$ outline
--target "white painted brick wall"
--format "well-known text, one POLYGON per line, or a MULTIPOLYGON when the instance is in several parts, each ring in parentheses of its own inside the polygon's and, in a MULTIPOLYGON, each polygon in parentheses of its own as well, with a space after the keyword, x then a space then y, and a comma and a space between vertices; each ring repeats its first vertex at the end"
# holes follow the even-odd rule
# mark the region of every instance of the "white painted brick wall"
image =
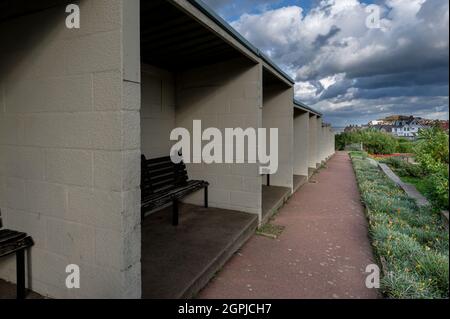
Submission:
POLYGON ((308 162, 309 164, 309 168, 316 168, 317 160, 317 117, 316 115, 312 115, 309 119, 309 152, 308 156, 309 158, 308 162))
POLYGON ((170 139, 170 133, 175 127, 175 87, 174 76, 170 72, 153 67, 148 65, 144 65, 142 73, 142 92, 141 127, 142 133, 141 137, 142 153, 148 158, 155 158, 169 155, 171 147, 173 143, 170 139))
MULTIPOLYGON (((220 129, 224 138, 224 129, 240 127, 244 129, 250 127, 257 128, 262 126, 262 113, 261 109, 262 101, 261 90, 262 72, 261 65, 251 65, 245 60, 238 59, 222 63, 202 67, 177 74, 176 81, 177 85, 176 89, 177 103, 175 113, 176 127, 184 127, 192 132, 192 121, 197 119, 202 121, 202 130, 212 126, 220 129)), ((209 191, 209 203, 211 207, 215 207, 238 210, 257 214, 261 214, 261 184, 258 169, 258 164, 187 164, 188 173, 191 178, 209 180, 211 184, 209 191)), ((186 198, 186 202, 203 205, 203 192, 200 191, 186 198)))
MULTIPOLYGON (((141 295, 140 268, 140 99, 139 32, 139 0, 87 0, 81 2, 81 30, 69 30, 65 28, 65 7, 60 7, 8 21, 0 29, 0 36, 3 40, 0 55, 0 82, 0 207, 5 227, 27 232, 34 237, 35 245, 31 250, 31 288, 41 294, 59 298, 135 298, 141 295), (68 290, 65 286, 65 267, 71 263, 79 264, 81 271, 81 290, 68 290)), ((15 281, 15 258, 1 258, 0 263, 0 278, 15 281)))

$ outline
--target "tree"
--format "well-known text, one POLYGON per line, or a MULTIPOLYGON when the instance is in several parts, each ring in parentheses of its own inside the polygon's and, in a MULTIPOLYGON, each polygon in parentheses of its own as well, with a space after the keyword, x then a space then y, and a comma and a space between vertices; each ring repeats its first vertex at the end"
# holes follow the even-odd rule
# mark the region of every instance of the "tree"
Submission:
POLYGON ((430 194, 435 202, 440 206, 448 208, 449 201, 449 197, 448 193, 449 189, 448 183, 449 175, 449 136, 440 127, 434 127, 430 129, 420 130, 418 136, 419 136, 418 141, 414 149, 416 155, 416 159, 426 173, 427 175, 427 181, 431 187, 430 194))

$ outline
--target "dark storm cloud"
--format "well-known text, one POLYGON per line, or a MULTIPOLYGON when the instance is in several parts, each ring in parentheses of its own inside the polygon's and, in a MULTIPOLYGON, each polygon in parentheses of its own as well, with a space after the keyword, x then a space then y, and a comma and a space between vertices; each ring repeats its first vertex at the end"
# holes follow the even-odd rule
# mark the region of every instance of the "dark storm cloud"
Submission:
MULTIPOLYGON (((299 6, 293 6, 264 11, 257 14, 245 14, 232 24, 241 33, 278 63, 296 79, 296 97, 328 114, 337 122, 347 121, 350 114, 354 114, 355 119, 379 114, 412 112, 434 116, 448 117, 449 35, 448 27, 449 19, 449 4, 447 0, 389 0, 376 2, 382 5, 380 28, 372 29, 366 26, 367 13, 365 4, 357 0, 322 0, 310 12, 304 12, 299 6)), ((253 1, 249 0, 243 2, 250 5, 253 1)))
POLYGON ((349 79, 344 79, 332 85, 326 89, 321 89, 320 99, 329 99, 343 97, 351 90, 353 93, 350 98, 358 98, 375 99, 383 97, 416 96, 447 96, 449 88, 448 83, 449 71, 447 67, 440 68, 425 70, 422 72, 408 72, 376 75, 359 78, 349 79))
POLYGON ((317 49, 318 49, 328 43, 330 39, 334 37, 340 30, 337 26, 332 26, 330 30, 327 34, 323 35, 320 34, 318 35, 313 43, 313 46, 317 49))

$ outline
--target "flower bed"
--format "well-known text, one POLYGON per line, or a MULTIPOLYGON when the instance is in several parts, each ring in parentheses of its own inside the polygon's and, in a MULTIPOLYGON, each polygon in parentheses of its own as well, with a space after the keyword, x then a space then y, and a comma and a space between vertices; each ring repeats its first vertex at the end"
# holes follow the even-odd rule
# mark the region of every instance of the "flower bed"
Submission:
POLYGON ((418 208, 413 200, 392 182, 376 167, 372 165, 360 154, 352 154, 352 160, 361 194, 362 199, 367 208, 368 214, 370 233, 374 250, 379 260, 383 260, 385 272, 381 280, 381 289, 387 298, 448 298, 449 272, 449 237, 442 224, 439 214, 428 208, 418 208))

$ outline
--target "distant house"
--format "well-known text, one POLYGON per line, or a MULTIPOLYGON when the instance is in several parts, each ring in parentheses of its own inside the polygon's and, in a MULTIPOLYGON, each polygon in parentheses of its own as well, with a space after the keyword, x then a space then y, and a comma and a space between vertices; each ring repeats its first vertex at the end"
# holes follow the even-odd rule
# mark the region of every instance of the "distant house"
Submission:
POLYGON ((441 129, 447 132, 449 131, 449 121, 447 120, 441 120, 443 121, 439 121, 439 125, 441 129))
POLYGON ((393 125, 391 129, 391 131, 394 136, 408 138, 412 139, 416 138, 419 131, 421 129, 427 128, 428 126, 422 123, 421 122, 422 118, 415 118, 411 116, 407 119, 404 119, 396 120, 393 125))
POLYGON ((373 125, 372 128, 376 129, 382 132, 388 133, 392 133, 393 127, 393 125, 388 125, 381 124, 377 125, 373 125))
POLYGON ((349 125, 344 128, 344 132, 348 133, 349 132, 354 132, 358 131, 362 129, 360 126, 356 125, 349 125))

